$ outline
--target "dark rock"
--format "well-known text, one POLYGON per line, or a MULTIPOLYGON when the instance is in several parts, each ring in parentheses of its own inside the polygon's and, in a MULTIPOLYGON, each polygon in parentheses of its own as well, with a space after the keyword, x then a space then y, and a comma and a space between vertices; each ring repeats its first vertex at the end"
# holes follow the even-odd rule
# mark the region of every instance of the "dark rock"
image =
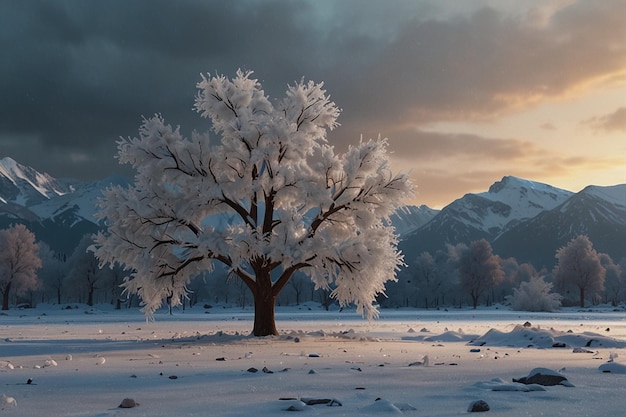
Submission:
POLYGON ((266 367, 264 367, 263 369, 262 367, 262 372, 264 373, 273 374, 274 372, 270 370, 266 367))
POLYGON ((558 385, 573 386, 569 382, 566 377, 554 371, 542 368, 536 368, 530 372, 528 376, 517 379, 513 378, 513 382, 521 383, 527 385, 532 384, 536 384, 544 386, 553 386, 558 385))
POLYGON ((553 349, 554 348, 564 348, 568 346, 565 343, 561 342, 556 342, 552 344, 553 349))
POLYGON ((585 347, 591 347, 594 342, 597 342, 593 339, 590 339, 585 345, 585 347))
POLYGON ((118 407, 121 408, 133 408, 139 405, 139 403, 135 402, 135 400, 131 398, 124 398, 121 403, 118 407))
POLYGON ((342 403, 336 399, 316 398, 303 398, 300 400, 306 404, 306 405, 310 406, 317 405, 338 406, 342 406, 342 403))
POLYGON ((174 380, 179 378, 175 375, 172 375, 168 377, 169 379, 174 380))
POLYGON ((527 328, 532 326, 532 324, 528 321, 527 321, 523 324, 524 325, 522 326, 527 328))
POLYGON ((224 357, 220 357, 216 358, 216 361, 226 361, 226 358, 224 357))
POLYGON ((254 373, 258 372, 258 369, 257 369, 253 367, 250 368, 249 369, 248 367, 247 372, 254 373))
POLYGON ((470 349, 471 354, 472 353, 476 353, 481 352, 481 349, 477 348, 472 348, 474 349, 470 349))
POLYGON ((489 405, 483 400, 479 400, 472 402, 468 407, 468 412, 482 412, 489 411, 490 409, 489 405))

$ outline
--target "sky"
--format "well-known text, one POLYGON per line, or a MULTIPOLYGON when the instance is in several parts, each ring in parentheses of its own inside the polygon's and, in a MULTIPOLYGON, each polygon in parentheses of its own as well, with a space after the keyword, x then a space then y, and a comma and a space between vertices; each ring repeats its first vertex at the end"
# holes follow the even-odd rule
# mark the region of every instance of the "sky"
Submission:
POLYGON ((394 170, 409 172, 418 189, 415 198, 406 203, 440 208, 469 192, 481 192, 507 174, 577 192, 588 185, 626 184, 626 0, 464 0, 391 0, 308 0, 230 1, 188 0, 28 1, 8 0, 0 2, 0 157, 9 157, 53 176, 88 180, 101 179, 115 172, 130 174, 115 158, 119 137, 136 137, 142 118, 160 113, 168 124, 180 125, 184 134, 210 130, 210 125, 193 110, 196 86, 203 74, 234 76, 237 69, 252 70, 272 99, 281 99, 288 85, 304 79, 323 83, 332 100, 341 108, 340 127, 328 134, 338 153, 363 138, 387 137, 394 170))

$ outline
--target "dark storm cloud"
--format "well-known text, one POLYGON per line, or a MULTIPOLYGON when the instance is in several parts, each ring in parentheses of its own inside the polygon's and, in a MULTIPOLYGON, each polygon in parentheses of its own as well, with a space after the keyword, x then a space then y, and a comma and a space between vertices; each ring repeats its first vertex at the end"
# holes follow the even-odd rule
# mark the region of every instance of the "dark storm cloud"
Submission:
POLYGON ((207 126, 192 109, 200 72, 218 72, 232 75, 238 67, 254 69, 269 80, 266 86, 271 89, 274 81, 280 81, 282 90, 286 82, 303 77, 305 68, 315 66, 306 59, 314 47, 299 24, 306 13, 306 4, 265 2, 256 4, 254 10, 242 2, 234 6, 229 2, 112 1, 100 2, 78 1, 31 1, 27 2, 3 2, 0 6, 0 36, 3 58, 0 68, 0 78, 6 80, 0 101, 0 155, 15 151, 14 141, 30 143, 29 149, 18 149, 22 162, 63 175, 100 177, 114 170, 115 142, 119 136, 135 135, 143 114, 147 116, 160 112, 171 124, 181 124, 187 133, 195 128, 206 130, 207 126), (72 153, 84 155, 82 166, 69 158, 72 153), (63 164, 61 155, 66 153, 68 158, 63 164))
POLYGON ((556 97, 593 80, 615 77, 625 64, 623 1, 575 2, 542 20, 532 15, 516 16, 485 7, 467 14, 445 11, 442 4, 455 8, 455 2, 397 1, 390 8, 387 2, 367 1, 166 1, 162 0, 54 1, 1 1, 0 6, 0 79, 4 81, 0 98, 0 156, 9 156, 57 176, 103 177, 115 169, 115 142, 119 136, 135 136, 142 117, 160 112, 168 123, 181 125, 185 133, 209 128, 192 108, 200 71, 233 75, 237 68, 252 69, 271 97, 282 97, 286 85, 302 78, 324 81, 329 94, 344 111, 339 121, 344 125, 330 135, 340 148, 356 141, 361 133, 370 138, 380 133, 391 138, 392 150, 410 153, 415 149, 434 158, 440 153, 475 150, 464 143, 478 143, 496 157, 512 157, 528 148, 528 143, 426 134, 418 128, 425 123, 449 120, 490 119, 548 97, 556 97))

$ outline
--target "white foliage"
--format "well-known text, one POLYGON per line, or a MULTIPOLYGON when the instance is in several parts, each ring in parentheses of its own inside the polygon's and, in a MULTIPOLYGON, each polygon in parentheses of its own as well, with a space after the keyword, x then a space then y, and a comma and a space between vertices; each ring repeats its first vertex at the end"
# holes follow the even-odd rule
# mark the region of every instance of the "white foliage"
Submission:
POLYGON ((99 216, 109 224, 108 232, 97 235, 93 249, 102 264, 119 262, 134 273, 124 284, 127 290, 140 294, 148 314, 154 312, 168 296, 175 303, 184 295, 190 279, 204 271, 211 271, 216 260, 224 264, 252 289, 262 277, 271 276, 271 283, 278 292, 296 270, 308 273, 317 287, 334 288, 333 294, 341 304, 355 303, 360 311, 371 318, 377 314, 372 302, 404 262, 388 217, 414 192, 407 174, 392 174, 389 164, 386 139, 362 141, 339 156, 327 141, 327 131, 335 128, 340 111, 326 94, 323 84, 303 81, 288 87, 285 97, 277 102, 270 102, 251 72, 238 71, 235 78, 202 76, 195 105, 196 110, 211 122, 212 130, 222 138, 218 141, 210 140, 208 134, 194 133, 191 138, 184 137, 178 128, 168 125, 160 115, 144 120, 137 138, 121 139, 118 143, 118 160, 136 169, 135 185, 129 188, 111 187, 99 203, 99 216), (225 228, 215 228, 206 220, 216 214, 226 214, 238 219, 225 228))
POLYGON ((35 236, 24 224, 16 224, 0 231, 0 292, 6 296, 10 289, 14 289, 18 294, 22 294, 26 291, 36 289, 41 285, 37 275, 37 271, 41 266, 41 260, 39 257, 39 246, 36 242, 35 236))
POLYGON ((518 289, 514 289, 514 294, 511 296, 507 296, 507 300, 511 303, 511 308, 514 310, 539 312, 540 311, 550 312, 556 310, 560 307, 562 295, 551 292, 553 285, 547 282, 541 276, 534 276, 528 281, 521 283, 518 289))

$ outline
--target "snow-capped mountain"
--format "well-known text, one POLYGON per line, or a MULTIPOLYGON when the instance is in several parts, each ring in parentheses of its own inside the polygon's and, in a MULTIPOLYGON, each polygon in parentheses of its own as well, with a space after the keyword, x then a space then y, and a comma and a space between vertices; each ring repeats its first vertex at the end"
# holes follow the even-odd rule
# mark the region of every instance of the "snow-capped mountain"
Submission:
POLYGON ((493 184, 487 192, 477 194, 477 196, 494 203, 490 207, 487 203, 487 211, 478 213, 473 219, 476 226, 492 232, 496 230, 503 231, 519 222, 533 217, 542 212, 553 208, 560 204, 570 197, 574 193, 541 183, 510 176, 505 176, 502 180, 493 184), (506 207, 500 207, 503 203, 506 207))
POLYGON ((395 228, 398 235, 403 236, 409 234, 430 221, 436 216, 439 210, 433 209, 425 205, 417 206, 409 205, 401 208, 394 213, 391 217, 392 224, 395 228))
POLYGON ((74 226, 76 222, 85 221, 91 222, 97 224, 98 222, 95 217, 97 199, 102 197, 102 190, 112 185, 126 185, 130 183, 127 178, 117 175, 113 175, 102 180, 93 182, 87 182, 73 192, 64 194, 41 202, 29 207, 32 212, 42 219, 50 219, 56 222, 62 222, 68 227, 74 226))
MULTIPOLYGON (((96 232, 100 227, 94 215, 97 210, 95 201, 102 196, 102 190, 111 185, 126 185, 130 183, 127 178, 115 175, 99 181, 82 183, 75 180, 58 180, 47 174, 39 172, 32 168, 21 165, 9 157, 0 161, 0 228, 4 228, 15 222, 24 223, 41 240, 47 243, 55 250, 70 253, 84 234, 96 232)), ((438 211, 424 206, 406 206, 396 212, 392 217, 392 223, 400 235, 413 231, 432 219, 438 211)), ((206 220, 205 224, 220 228, 225 227, 235 219, 226 215, 218 215, 206 220)))
MULTIPOLYGON (((398 210, 390 219, 401 239, 400 247, 409 266, 422 251, 434 253, 449 244, 466 243, 483 238, 491 242, 495 253, 505 257, 514 256, 521 262, 530 262, 539 267, 553 264, 555 251, 579 234, 587 234, 598 251, 610 254, 615 261, 626 255, 626 185, 607 187, 589 186, 577 194, 545 184, 507 176, 491 186, 487 192, 465 195, 440 211, 424 206, 406 206, 398 210)), ((116 176, 93 182, 81 182, 69 179, 59 180, 18 163, 10 158, 5 158, 0 161, 0 228, 5 228, 14 223, 23 223, 42 241, 51 246, 54 250, 70 254, 84 234, 97 232, 101 227, 95 218, 96 201, 102 194, 103 189, 113 184, 125 185, 131 183, 127 178, 116 176)), ((227 215, 206 220, 214 227, 223 227, 235 220, 227 215)))
POLYGON ((45 173, 40 173, 32 168, 24 166, 18 163, 11 158, 6 157, 0 160, 0 203, 12 203, 27 207, 52 198, 73 192, 74 188, 70 183, 58 180, 45 173))
POLYGON ((102 189, 112 184, 122 184, 129 181, 122 177, 114 176, 100 181, 84 183, 70 179, 59 180, 45 173, 41 173, 30 167, 23 166, 10 158, 0 159, 0 228, 5 228, 14 223, 23 223, 36 235, 37 239, 43 241, 57 251, 70 254, 84 234, 96 232, 99 228, 94 215, 96 209, 95 200, 102 195, 102 189))
POLYGON ((526 180, 506 175, 502 180, 493 184, 486 193, 468 194, 446 206, 429 222, 418 229, 405 239, 402 245, 403 251, 407 254, 407 258, 415 257, 423 251, 431 251, 445 248, 446 244, 469 243, 474 240, 485 239, 491 241, 509 228, 546 210, 550 210, 567 200, 574 193, 541 183, 526 180))
POLYGON ((575 194, 557 207, 543 212, 509 229, 494 240, 492 244, 494 251, 502 256, 513 256, 523 262, 532 261, 537 267, 553 265, 556 251, 577 236, 583 234, 588 236, 597 251, 609 254, 615 262, 626 256, 626 184, 606 187, 590 186, 575 194))

